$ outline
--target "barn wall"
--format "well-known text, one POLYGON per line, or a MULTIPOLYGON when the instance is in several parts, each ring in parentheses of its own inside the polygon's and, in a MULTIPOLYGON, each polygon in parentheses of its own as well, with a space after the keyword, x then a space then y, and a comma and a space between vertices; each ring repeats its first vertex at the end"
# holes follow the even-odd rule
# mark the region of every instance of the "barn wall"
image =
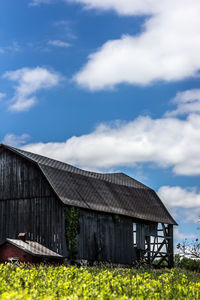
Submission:
POLYGON ((66 254, 66 250, 64 218, 64 213, 62 203, 57 198, 39 169, 35 164, 6 149, 0 149, 0 242, 5 240, 5 238, 16 238, 19 232, 27 232, 27 239, 36 241, 58 253, 64 255, 66 254))
POLYGON ((111 215, 107 214, 100 213, 81 210, 80 215, 80 233, 77 240, 78 249, 78 253, 77 257, 80 259, 85 259, 91 261, 106 261, 116 263, 127 264, 131 264, 135 258, 133 244, 133 224, 131 218, 120 217, 120 223, 118 224, 115 223, 111 215))

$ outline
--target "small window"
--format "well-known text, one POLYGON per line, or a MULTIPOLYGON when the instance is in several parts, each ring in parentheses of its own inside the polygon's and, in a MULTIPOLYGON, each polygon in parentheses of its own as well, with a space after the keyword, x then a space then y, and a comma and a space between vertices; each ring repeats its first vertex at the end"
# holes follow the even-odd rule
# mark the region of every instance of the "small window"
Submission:
POLYGON ((137 247, 136 232, 136 223, 133 223, 133 243, 134 247, 137 247))
POLYGON ((21 260, 17 257, 9 257, 8 260, 9 263, 19 263, 20 261, 21 260))

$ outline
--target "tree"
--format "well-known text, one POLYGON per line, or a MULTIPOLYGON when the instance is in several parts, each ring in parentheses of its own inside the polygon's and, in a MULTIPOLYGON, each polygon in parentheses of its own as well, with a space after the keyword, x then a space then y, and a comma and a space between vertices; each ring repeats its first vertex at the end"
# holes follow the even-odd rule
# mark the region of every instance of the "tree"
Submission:
POLYGON ((191 258, 200 259, 200 242, 198 238, 190 242, 186 239, 185 238, 184 242, 180 243, 177 244, 177 249, 179 249, 181 257, 182 256, 191 258))

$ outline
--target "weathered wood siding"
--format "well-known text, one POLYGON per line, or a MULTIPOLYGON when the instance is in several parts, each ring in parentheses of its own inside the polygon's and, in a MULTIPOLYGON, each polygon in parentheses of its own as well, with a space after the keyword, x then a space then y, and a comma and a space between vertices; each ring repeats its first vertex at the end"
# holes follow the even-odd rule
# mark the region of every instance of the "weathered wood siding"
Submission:
POLYGON ((80 233, 77 240, 78 249, 78 253, 77 257, 80 259, 85 259, 91 261, 106 261, 116 263, 127 264, 131 264, 135 258, 134 250, 133 245, 133 224, 131 219, 124 217, 120 217, 120 223, 116 224, 113 220, 112 216, 108 214, 87 211, 81 210, 80 215, 80 233))
MULTIPOLYGON (((7 149, 1 149, 0 156, 0 243, 7 238, 17 238, 19 232, 27 232, 27 239, 36 241, 49 248, 63 255, 67 255, 65 233, 65 222, 64 211, 66 208, 57 197, 42 174, 37 165, 18 155, 7 149)), ((80 233, 77 238, 78 250, 77 258, 92 261, 109 261, 115 263, 131 264, 135 258, 133 244, 133 226, 131 218, 120 217, 120 223, 116 225, 111 215, 105 213, 81 210, 79 219, 80 225, 80 233)))
POLYGON ((27 239, 36 241, 49 248, 61 254, 66 254, 65 228, 64 221, 64 212, 62 203, 55 195, 48 183, 37 166, 33 164, 33 163, 6 149, 1 149, 0 152, 0 242, 5 240, 5 238, 16 238, 19 232, 27 232, 27 239))

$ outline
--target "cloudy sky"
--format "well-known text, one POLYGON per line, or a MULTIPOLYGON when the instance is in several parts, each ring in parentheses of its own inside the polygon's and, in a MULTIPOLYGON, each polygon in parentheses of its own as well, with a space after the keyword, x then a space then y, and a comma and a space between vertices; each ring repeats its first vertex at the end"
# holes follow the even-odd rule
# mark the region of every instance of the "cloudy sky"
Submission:
POLYGON ((100 171, 119 171, 124 172, 154 189, 161 198, 179 224, 175 232, 176 242, 184 238, 193 238, 200 234, 198 227, 198 219, 200 215, 200 59, 200 0, 60 0, 7 0, 0 2, 0 136, 1 142, 64 161, 86 169, 100 171))

